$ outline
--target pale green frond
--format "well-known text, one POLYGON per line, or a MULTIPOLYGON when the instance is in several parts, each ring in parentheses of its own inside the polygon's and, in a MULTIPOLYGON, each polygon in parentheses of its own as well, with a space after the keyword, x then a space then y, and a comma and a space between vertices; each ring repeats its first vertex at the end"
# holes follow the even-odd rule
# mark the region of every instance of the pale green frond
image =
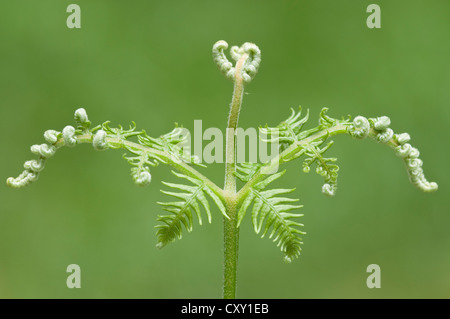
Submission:
POLYGON ((161 192, 178 200, 175 201, 163 202, 158 202, 169 215, 159 215, 157 220, 164 224, 156 226, 157 230, 157 247, 163 247, 177 238, 181 240, 183 225, 187 231, 191 231, 193 227, 193 215, 197 217, 199 225, 203 224, 202 215, 202 211, 204 211, 210 224, 212 220, 211 210, 209 203, 205 194, 207 194, 215 203, 223 215, 227 217, 225 207, 220 199, 208 186, 204 181, 190 177, 184 174, 173 171, 172 173, 179 178, 187 180, 191 185, 176 183, 161 182, 172 190, 170 191, 162 190, 161 192))
POLYGON ((156 138, 151 137, 144 132, 144 133, 138 136, 139 143, 146 146, 156 149, 160 151, 166 152, 171 155, 174 160, 186 162, 192 164, 202 166, 206 166, 198 162, 199 161, 198 157, 190 154, 189 136, 190 132, 182 127, 177 126, 170 132, 162 135, 156 138))
POLYGON ((309 110, 307 110, 306 115, 301 119, 301 107, 299 107, 299 110, 296 114, 295 109, 291 108, 291 114, 289 118, 281 123, 275 127, 261 127, 260 132, 266 137, 262 140, 269 143, 278 143, 280 146, 280 150, 282 151, 290 145, 300 140, 303 126, 308 121, 309 117, 309 110))
POLYGON ((301 214, 292 213, 291 211, 301 208, 303 205, 294 205, 299 200, 281 196, 292 192, 294 189, 276 189, 264 190, 270 183, 281 177, 285 171, 268 176, 264 181, 260 182, 250 189, 248 194, 243 201, 238 211, 238 228, 246 212, 252 203, 251 218, 255 232, 263 237, 268 234, 271 239, 276 242, 285 256, 285 261, 290 261, 294 258, 300 255, 302 241, 299 235, 306 234, 297 228, 303 225, 292 220, 304 216, 301 214))
POLYGON ((325 182, 322 188, 322 192, 326 195, 330 196, 334 196, 336 192, 337 188, 337 182, 339 167, 334 163, 338 160, 335 158, 327 158, 322 155, 333 145, 333 141, 330 141, 325 147, 321 148, 319 147, 322 142, 312 143, 305 147, 306 151, 305 153, 307 157, 303 162, 303 170, 306 174, 309 172, 312 164, 316 162, 316 173, 323 177, 325 182))
POLYGON ((238 165, 236 165, 236 169, 235 176, 243 182, 248 182, 253 176, 261 167, 264 164, 256 163, 245 162, 238 165))

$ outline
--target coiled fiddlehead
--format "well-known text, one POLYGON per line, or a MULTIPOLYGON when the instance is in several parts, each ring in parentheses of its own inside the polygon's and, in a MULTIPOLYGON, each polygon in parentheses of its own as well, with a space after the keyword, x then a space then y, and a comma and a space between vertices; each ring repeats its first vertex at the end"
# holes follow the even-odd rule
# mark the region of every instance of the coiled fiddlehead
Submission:
MULTIPOLYGON (((240 75, 246 83, 249 83, 255 76, 259 68, 261 61, 261 51, 255 44, 247 42, 240 47, 234 45, 230 50, 230 55, 236 63, 245 55, 246 59, 242 68, 242 72, 240 75)), ((228 43, 222 40, 215 43, 212 50, 213 60, 225 76, 230 79, 234 79, 236 76, 236 67, 229 61, 224 52, 228 47, 228 43)))
POLYGON ((24 187, 37 180, 39 176, 40 172, 42 172, 45 167, 45 164, 47 160, 55 155, 57 149, 54 145, 57 141, 59 136, 61 136, 60 132, 53 130, 48 130, 44 132, 44 138, 49 144, 32 145, 30 149, 32 153, 40 157, 36 160, 30 160, 25 162, 24 167, 24 171, 18 176, 16 178, 10 177, 7 180, 7 185, 14 188, 20 188, 24 187))
POLYGON ((348 131, 350 135, 360 138, 368 136, 380 143, 386 144, 395 150, 396 154, 403 159, 405 163, 409 177, 409 178, 413 185, 425 192, 432 192, 438 189, 437 183, 428 181, 425 177, 422 167, 423 163, 419 157, 420 153, 418 149, 413 147, 408 143, 410 140, 410 135, 407 133, 395 134, 393 130, 389 127, 391 123, 389 117, 385 116, 367 119, 361 116, 357 116, 353 121, 353 125, 349 127, 348 131), (364 131, 364 134, 360 135, 360 131, 364 131))

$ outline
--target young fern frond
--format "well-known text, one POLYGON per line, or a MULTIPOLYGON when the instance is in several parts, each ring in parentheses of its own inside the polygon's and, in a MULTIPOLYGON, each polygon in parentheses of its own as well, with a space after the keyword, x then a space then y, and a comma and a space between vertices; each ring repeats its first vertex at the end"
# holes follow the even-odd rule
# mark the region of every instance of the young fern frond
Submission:
POLYGON ((16 178, 8 178, 7 184, 12 187, 18 188, 26 186, 37 179, 39 173, 43 170, 46 160, 54 155, 57 149, 66 146, 72 147, 81 143, 92 143, 94 149, 101 151, 108 149, 126 149, 131 155, 124 154, 124 158, 132 166, 131 175, 136 185, 147 186, 151 181, 150 167, 154 167, 161 163, 170 165, 182 173, 173 172, 178 177, 186 179, 194 184, 194 186, 164 183, 168 186, 189 193, 165 193, 185 200, 185 204, 175 203, 159 203, 166 206, 166 210, 173 213, 177 210, 175 216, 160 216, 158 219, 170 227, 160 226, 157 234, 159 247, 163 246, 177 237, 181 237, 181 222, 188 230, 192 230, 192 215, 189 209, 193 208, 197 215, 201 225, 202 221, 197 200, 204 206, 210 222, 211 216, 209 205, 205 197, 205 193, 212 199, 223 215, 227 217, 220 190, 214 183, 192 168, 187 164, 197 164, 195 157, 191 156, 181 145, 185 142, 186 136, 182 130, 177 127, 172 131, 157 138, 150 137, 145 131, 137 131, 135 123, 127 130, 120 126, 111 128, 109 120, 89 130, 90 122, 84 109, 78 109, 75 113, 75 119, 78 127, 67 126, 60 132, 53 130, 49 130, 44 133, 44 137, 48 144, 32 145, 31 152, 40 156, 37 160, 27 161, 24 166, 25 170, 16 178), (131 141, 132 137, 137 137, 137 141, 131 141))
POLYGON ((151 137, 144 133, 138 137, 139 142, 142 144, 161 151, 170 153, 173 157, 174 160, 181 161, 205 167, 205 165, 200 163, 198 157, 190 154, 187 135, 188 136, 189 132, 185 129, 177 126, 170 132, 160 136, 161 137, 155 138, 151 137))
POLYGON ((270 143, 279 143, 280 151, 284 151, 287 147, 300 140, 301 140, 304 134, 300 134, 304 125, 309 119, 309 110, 307 110, 306 115, 302 118, 300 118, 302 110, 299 106, 299 110, 296 114, 295 109, 291 108, 291 116, 286 120, 281 123, 275 127, 260 127, 260 133, 264 136, 263 141, 270 143))
POLYGON ((177 238, 181 240, 182 234, 182 224, 190 232, 193 226, 193 211, 197 217, 199 224, 202 225, 202 220, 201 209, 199 203, 203 206, 207 216, 208 222, 211 223, 212 217, 209 203, 205 195, 208 195, 214 202, 224 216, 228 218, 224 205, 218 196, 206 185, 204 181, 187 176, 183 174, 172 171, 174 175, 180 178, 185 179, 194 185, 179 184, 163 182, 163 184, 176 191, 161 191, 162 193, 179 199, 179 201, 165 202, 157 202, 162 206, 164 210, 170 213, 169 215, 162 215, 158 216, 158 220, 164 223, 156 226, 157 230, 157 247, 161 248, 173 241, 177 238))
POLYGON ((298 112, 291 108, 291 115, 277 126, 260 128, 260 133, 264 135, 263 141, 278 147, 276 156, 264 163, 236 163, 236 131, 245 87, 255 77, 261 62, 261 52, 255 44, 248 42, 239 47, 234 45, 230 51, 235 66, 227 58, 224 51, 229 45, 224 41, 217 41, 212 51, 214 61, 226 77, 234 81, 234 88, 226 132, 225 163, 225 187, 221 188, 195 169, 193 165, 202 165, 197 157, 191 155, 187 130, 177 126, 169 133, 156 137, 149 136, 144 130, 138 131, 134 123, 128 130, 119 125, 116 129, 107 122, 92 128, 85 110, 81 108, 75 111, 76 127, 66 126, 61 131, 49 130, 44 133, 46 143, 32 146, 30 151, 39 158, 25 162, 23 171, 17 178, 9 177, 6 182, 10 187, 21 188, 36 180, 50 158, 63 146, 72 147, 82 143, 92 143, 95 150, 123 149, 129 152, 123 156, 132 167, 131 174, 135 183, 144 186, 151 182, 150 168, 163 163, 172 167, 174 175, 188 183, 162 183, 172 190, 161 191, 177 200, 159 203, 168 214, 159 216, 158 221, 163 222, 157 227, 157 247, 162 247, 182 236, 183 226, 188 231, 192 231, 195 214, 200 225, 203 221, 202 210, 210 223, 212 218, 209 200, 213 201, 224 217, 224 297, 231 298, 235 296, 236 273, 239 242, 239 227, 247 211, 251 205, 251 217, 255 232, 263 237, 267 234, 280 248, 287 263, 300 255, 303 232, 298 228, 303 226, 294 219, 304 215, 291 212, 303 206, 295 204, 299 201, 285 196, 294 189, 266 189, 269 184, 283 175, 284 171, 278 172, 279 166, 304 156, 303 171, 309 173, 311 165, 316 164, 316 171, 325 181, 321 191, 328 195, 334 195, 337 188, 338 167, 335 158, 325 157, 325 152, 332 146, 333 140, 322 147, 329 138, 339 134, 347 134, 357 139, 369 137, 392 148, 404 160, 411 182, 421 190, 427 192, 437 191, 437 183, 427 181, 424 175, 418 150, 409 144, 410 137, 408 133, 396 134, 390 127, 389 117, 368 118, 359 115, 354 119, 335 119, 326 115, 327 107, 321 110, 317 127, 303 129, 309 118, 309 110, 302 118, 301 107, 298 112), (238 192, 236 186, 236 177, 245 183, 238 192))
POLYGON ((316 172, 325 179, 325 183, 322 188, 322 192, 327 195, 332 196, 335 194, 337 187, 337 179, 339 167, 335 163, 337 158, 326 158, 322 156, 332 145, 333 141, 323 148, 318 147, 325 142, 329 135, 326 134, 307 142, 308 138, 316 133, 338 125, 348 125, 351 123, 347 120, 336 120, 326 115, 328 108, 323 108, 320 113, 319 124, 317 127, 303 131, 303 127, 309 118, 309 109, 303 118, 301 118, 301 106, 297 113, 291 108, 291 116, 274 128, 267 127, 259 129, 267 138, 264 140, 269 143, 276 142, 280 144, 281 153, 294 144, 293 150, 285 154, 283 158, 283 162, 291 161, 305 155, 307 156, 303 163, 303 170, 306 174, 310 171, 310 167, 313 163, 317 163, 316 172))
POLYGON ((131 169, 131 175, 136 184, 140 186, 147 186, 151 181, 151 177, 149 165, 152 166, 157 166, 158 162, 155 160, 152 161, 147 153, 145 152, 134 150, 130 150, 130 154, 131 153, 138 156, 131 156, 127 157, 125 153, 123 156, 125 160, 126 159, 131 166, 134 166, 131 169))
POLYGON ((265 141, 269 143, 273 143, 276 142, 280 144, 280 150, 283 151, 290 145, 301 142, 301 141, 319 131, 325 129, 332 127, 338 124, 348 124, 349 121, 342 120, 340 121, 332 118, 326 115, 328 108, 322 108, 319 119, 319 125, 313 129, 303 130, 303 127, 309 119, 309 110, 307 110, 306 114, 303 118, 301 117, 302 109, 300 106, 297 113, 292 107, 290 117, 275 127, 268 127, 260 128, 261 133, 266 136, 265 141))
POLYGON ((234 174, 235 176, 245 183, 249 181, 253 176, 261 167, 264 164, 258 163, 245 162, 238 165, 236 165, 236 171, 234 174))
MULTIPOLYGON (((423 191, 428 192, 437 190, 437 183, 429 182, 425 179, 422 168, 422 162, 418 157, 420 152, 407 143, 411 137, 406 133, 396 134, 389 128, 390 122, 389 118, 385 117, 367 119, 358 115, 354 120, 337 120, 326 115, 327 108, 321 110, 318 126, 309 130, 301 131, 308 117, 308 113, 305 117, 300 118, 300 112, 295 114, 294 110, 289 118, 274 128, 266 127, 261 129, 268 143, 277 142, 281 144, 281 152, 277 157, 267 164, 245 163, 237 167, 236 177, 247 184, 238 192, 238 197, 241 204, 238 214, 238 225, 240 224, 249 205, 254 202, 252 217, 257 234, 261 228, 261 219, 254 219, 261 211, 263 216, 272 216, 266 211, 267 193, 261 194, 261 186, 267 186, 265 182, 279 178, 282 173, 270 175, 266 174, 274 164, 279 165, 296 159, 304 155, 308 156, 303 162, 303 172, 309 172, 312 164, 316 162, 316 172, 325 178, 325 183, 322 188, 323 193, 331 196, 335 194, 337 187, 337 180, 339 168, 336 164, 337 159, 324 157, 324 153, 334 144, 331 140, 325 147, 319 147, 331 136, 341 133, 347 133, 356 138, 363 138, 367 136, 379 142, 384 143, 395 149, 397 155, 403 158, 407 166, 409 176, 413 184, 423 191)), ((285 260, 290 260, 300 254, 300 245, 296 243, 294 236, 286 236, 293 240, 294 244, 290 246, 284 246, 279 242, 285 255, 285 260), (286 247, 291 247, 291 254, 286 247)))
POLYGON ((294 218, 302 217, 304 215, 289 212, 304 206, 300 205, 296 205, 290 204, 299 200, 281 196, 295 191, 292 189, 278 189, 264 190, 270 183, 284 175, 285 171, 283 171, 269 176, 264 180, 258 183, 251 188, 247 196, 243 201, 238 211, 237 224, 239 228, 249 206, 253 204, 252 211, 252 222, 256 233, 258 234, 262 231, 262 238, 269 232, 269 236, 279 246, 284 255, 284 261, 289 262, 300 255, 302 241, 298 235, 307 234, 296 228, 304 225, 291 220, 294 218))
POLYGON ((338 158, 326 158, 322 156, 335 142, 331 141, 323 148, 318 147, 326 141, 324 139, 323 141, 313 142, 306 146, 305 147, 305 155, 309 157, 303 161, 303 172, 308 173, 310 170, 312 164, 316 162, 316 173, 323 177, 326 183, 322 187, 322 193, 329 196, 334 196, 336 192, 337 186, 337 181, 339 166, 335 164, 338 158))

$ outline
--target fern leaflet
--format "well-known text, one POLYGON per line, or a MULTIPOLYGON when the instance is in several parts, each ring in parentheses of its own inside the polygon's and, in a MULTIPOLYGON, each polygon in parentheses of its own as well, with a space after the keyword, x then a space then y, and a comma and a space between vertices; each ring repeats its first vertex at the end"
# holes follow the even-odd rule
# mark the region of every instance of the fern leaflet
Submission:
POLYGON ((164 210, 171 214, 165 215, 160 215, 157 220, 164 223, 156 226, 157 230, 157 247, 161 248, 173 241, 177 238, 181 240, 182 234, 182 224, 190 233, 193 225, 193 212, 197 216, 199 224, 202 225, 201 205, 206 213, 209 224, 212 218, 209 203, 205 195, 206 194, 211 198, 224 216, 228 218, 223 204, 219 197, 206 185, 204 181, 200 180, 172 171, 175 176, 185 179, 194 185, 177 184, 164 182, 162 183, 176 191, 161 191, 165 194, 174 197, 180 201, 162 202, 157 202, 162 206, 164 210))
POLYGON ((285 256, 284 261, 289 262, 300 255, 302 241, 298 235, 307 234, 296 228, 304 225, 293 221, 293 218, 303 217, 303 214, 297 214, 290 212, 303 206, 291 204, 299 200, 281 196, 290 193, 295 189, 280 189, 264 190, 269 184, 283 175, 285 171, 271 175, 257 184, 251 189, 241 205, 238 214, 238 228, 248 208, 253 202, 252 213, 252 220, 255 232, 258 234, 262 232, 262 237, 269 233, 269 238, 276 242, 285 256))
POLYGON ((322 193, 329 196, 334 196, 336 192, 337 188, 337 182, 339 167, 334 163, 338 160, 335 158, 326 158, 322 155, 333 145, 333 141, 329 142, 324 148, 318 148, 324 142, 320 141, 318 142, 314 142, 308 145, 305 154, 309 157, 303 161, 303 170, 306 174, 310 171, 310 167, 315 161, 316 165, 316 173, 323 177, 326 183, 322 187, 322 193))

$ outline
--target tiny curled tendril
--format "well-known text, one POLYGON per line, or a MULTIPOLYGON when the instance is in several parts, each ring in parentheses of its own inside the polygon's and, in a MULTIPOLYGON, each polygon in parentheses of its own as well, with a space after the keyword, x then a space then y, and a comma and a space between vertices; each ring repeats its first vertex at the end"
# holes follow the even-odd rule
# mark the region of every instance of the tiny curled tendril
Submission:
POLYGON ((57 131, 53 130, 46 130, 44 134, 44 139, 50 144, 55 144, 58 140, 59 137, 61 133, 57 131))
POLYGON ((95 150, 100 150, 98 151, 106 150, 108 147, 108 143, 107 145, 106 138, 107 134, 104 130, 100 129, 95 134, 93 138, 93 142, 92 144, 95 150))
POLYGON ((39 145, 34 145, 30 148, 32 153, 40 156, 45 159, 52 157, 55 153, 56 152, 56 148, 53 146, 46 144, 43 144, 39 145))
MULTIPOLYGON (((31 153, 39 156, 39 159, 29 160, 24 163, 24 171, 14 178, 10 176, 7 180, 7 185, 14 188, 22 188, 37 180, 44 168, 47 160, 55 155, 57 149, 56 145, 60 139, 63 141, 65 146, 74 147, 77 143, 77 139, 76 137, 77 131, 74 127, 69 125, 64 128, 62 132, 54 130, 46 130, 43 135, 45 140, 47 143, 31 145, 30 149, 31 153)), ((84 132, 88 132, 87 129, 90 125, 86 111, 81 108, 75 111, 74 117, 79 129, 84 132)), ((106 146, 101 144, 102 140, 97 138, 98 142, 97 145, 99 149, 106 146)))
POLYGON ((69 125, 64 128, 62 132, 63 139, 66 146, 73 147, 77 144, 77 141, 75 137, 75 129, 74 127, 69 125))
POLYGON ((228 43, 222 40, 215 43, 212 50, 213 55, 213 59, 216 64, 219 68, 220 71, 228 78, 232 79, 234 78, 235 68, 234 68, 232 63, 228 60, 224 52, 228 47, 228 43))
POLYGON ((362 139, 368 136, 370 128, 370 124, 366 117, 361 116, 357 116, 353 121, 353 125, 349 127, 349 132, 351 136, 358 139, 362 139))
POLYGON ((88 116, 86 111, 84 108, 80 108, 75 111, 74 118, 79 128, 83 129, 87 129, 91 124, 92 123, 88 120, 88 116))
POLYGON ((139 169, 137 166, 136 168, 132 168, 132 177, 134 182, 139 186, 147 186, 151 181, 151 175, 148 167, 142 168, 144 169, 139 169))

